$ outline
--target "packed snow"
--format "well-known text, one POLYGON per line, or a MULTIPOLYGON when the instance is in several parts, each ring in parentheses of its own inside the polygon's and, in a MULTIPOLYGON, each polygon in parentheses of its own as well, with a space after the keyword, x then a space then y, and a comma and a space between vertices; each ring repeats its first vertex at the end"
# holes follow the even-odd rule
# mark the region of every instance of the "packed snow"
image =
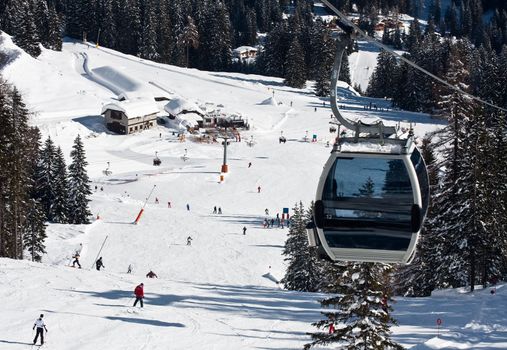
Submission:
MULTIPOLYGON (((31 122, 39 127, 44 137, 51 136, 68 157, 74 138, 80 133, 84 142, 93 189, 90 206, 94 219, 91 225, 48 225, 47 253, 42 264, 0 258, 0 297, 2 301, 0 349, 23 349, 32 342, 31 326, 41 312, 48 328, 47 347, 54 350, 83 349, 299 349, 310 340, 306 333, 314 330, 311 323, 320 319, 319 294, 284 291, 277 282, 283 277, 285 267, 282 252, 288 229, 262 227, 266 208, 272 217, 300 201, 308 205, 314 197, 319 177, 330 150, 326 145, 337 135, 329 132, 330 110, 328 101, 313 96, 311 84, 305 89, 294 89, 284 86, 282 79, 233 73, 205 72, 154 63, 110 50, 76 42, 65 42, 62 52, 45 51, 37 60, 18 50, 4 34, 2 51, 13 53, 13 59, 0 73, 19 88, 34 116, 31 122), (116 135, 106 130, 100 112, 118 94, 90 77, 84 69, 83 56, 88 70, 104 67, 113 67, 127 77, 145 86, 162 87, 173 95, 238 111, 250 121, 252 129, 242 132, 243 142, 232 142, 228 147, 229 173, 220 179, 223 150, 222 145, 180 140, 173 130, 163 125, 133 135, 116 135), (145 285, 145 307, 132 308, 133 290, 142 281, 145 285), (81 269, 69 267, 72 255, 81 242, 81 269), (105 268, 97 272, 92 266, 98 255, 103 257, 105 268), (136 226, 132 223, 152 190, 143 215, 136 226), (158 168, 151 164, 156 151, 162 163, 158 168), (159 276, 156 280, 144 277, 151 269, 159 276), (317 142, 305 142, 304 135, 316 135, 317 142), (223 214, 212 214, 213 206, 221 207, 223 214), (287 143, 278 144, 280 134, 286 137, 287 143), (111 176, 103 175, 109 161, 111 176), (126 274, 129 265, 133 265, 133 274, 126 274), (277 103, 258 104, 275 98, 277 103), (191 246, 187 245, 187 236, 192 236, 191 246)), ((443 291, 430 298, 398 298, 394 307, 399 326, 393 328, 395 340, 412 349, 502 349, 507 347, 506 325, 507 289, 500 286, 494 295, 487 289, 464 295, 460 290, 443 291), (441 329, 437 330, 437 318, 444 320, 441 329)), ((359 97, 345 83, 339 87, 340 105, 345 116, 355 120, 361 116, 407 127, 412 122, 417 136, 442 128, 442 123, 423 114, 392 110, 389 101, 359 97)))

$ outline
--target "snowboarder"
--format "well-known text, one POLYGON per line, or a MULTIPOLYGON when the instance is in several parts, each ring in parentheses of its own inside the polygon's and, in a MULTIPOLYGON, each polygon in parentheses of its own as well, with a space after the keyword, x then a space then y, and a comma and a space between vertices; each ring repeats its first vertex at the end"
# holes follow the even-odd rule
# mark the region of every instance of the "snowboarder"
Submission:
POLYGON ((127 272, 127 274, 131 274, 132 272, 132 266, 133 265, 129 264, 127 272))
POLYGON ((79 262, 79 258, 80 256, 78 252, 76 250, 76 252, 73 257, 74 259, 73 264, 72 262, 72 267, 75 267, 76 264, 79 266, 77 267, 81 269, 81 266, 79 262))
POLYGON ((145 284, 141 283, 135 288, 134 293, 136 298, 134 304, 133 303, 134 308, 136 306, 138 301, 140 302, 140 307, 143 308, 144 289, 144 285, 145 284))
POLYGON ((40 334, 41 338, 41 347, 44 343, 44 330, 45 330, 47 334, 48 331, 42 319, 43 319, 44 315, 40 313, 40 317, 36 320, 34 324, 33 329, 34 331, 36 328, 36 335, 33 341, 34 346, 35 345, 40 334))
POLYGON ((247 229, 244 225, 243 230, 243 235, 247 235, 246 234, 247 229))
POLYGON ((158 277, 151 269, 148 274, 145 276, 148 278, 158 278, 158 277))
POLYGON ((95 265, 96 263, 96 267, 97 271, 101 271, 100 270, 103 266, 105 269, 105 267, 102 261, 102 257, 101 257, 96 261, 95 265))
POLYGON ((222 210, 220 206, 218 209, 218 214, 222 214, 222 210))
POLYGON ((188 236, 187 241, 187 246, 190 246, 191 245, 191 241, 193 240, 191 236, 188 236))
POLYGON ((253 163, 249 162, 248 167, 249 168, 253 165, 251 164, 253 163))
POLYGON ((190 205, 187 203, 186 205, 187 211, 190 211, 190 205))
POLYGON ((261 187, 259 185, 258 187, 257 190, 258 188, 258 193, 262 192, 261 191, 261 187))
POLYGON ((217 207, 215 206, 214 205, 213 214, 216 214, 217 212, 217 207))

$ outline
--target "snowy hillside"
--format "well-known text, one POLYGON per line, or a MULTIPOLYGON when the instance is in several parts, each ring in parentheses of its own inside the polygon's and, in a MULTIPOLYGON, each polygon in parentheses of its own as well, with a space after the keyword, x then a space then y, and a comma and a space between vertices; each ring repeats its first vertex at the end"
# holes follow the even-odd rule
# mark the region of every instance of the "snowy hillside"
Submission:
MULTIPOLYGON (((17 53, 17 57, 1 71, 2 75, 19 88, 34 116, 32 123, 39 126, 44 137, 51 136, 68 157, 73 139, 79 134, 83 137, 94 191, 90 205, 96 220, 90 225, 52 225, 48 227, 47 253, 42 264, 0 259, 0 297, 4 304, 0 319, 2 326, 0 349, 23 349, 31 340, 31 325, 40 312, 44 313, 49 331, 47 345, 50 349, 299 349, 309 340, 305 333, 313 330, 309 323, 319 320, 319 295, 282 291, 274 281, 284 275, 282 251, 288 229, 262 227, 266 207, 273 216, 301 200, 307 206, 313 198, 320 173, 330 150, 325 144, 335 136, 329 133, 330 110, 328 101, 314 97, 311 86, 303 90, 285 87, 278 78, 227 73, 205 72, 154 63, 106 49, 75 42, 65 42, 62 52, 46 51, 36 60, 20 52, 4 34, 3 52, 17 53), (242 131, 242 142, 232 142, 228 148, 230 172, 221 184, 219 178, 223 152, 221 145, 178 141, 172 130, 162 126, 137 134, 122 136, 106 132, 100 110, 119 93, 92 74, 98 67, 112 67, 125 80, 138 82, 143 94, 168 94, 205 104, 223 105, 224 110, 245 116, 252 125, 251 131, 242 131), (140 282, 145 282, 146 304, 142 311, 131 309, 133 288, 140 282), (81 270, 68 267, 72 253, 82 243, 81 270), (102 253, 105 269, 99 272, 90 268, 107 236, 102 253), (153 194, 138 225, 131 224, 152 188, 153 194), (316 134, 318 143, 303 142, 303 136, 316 134), (156 151, 163 163, 159 168, 151 164, 156 151), (149 269, 157 272, 158 279, 144 278, 149 269), (109 161, 112 176, 102 175, 109 161), (284 145, 277 142, 282 131, 287 140, 284 145), (223 214, 211 214, 214 206, 221 207, 223 214), (255 147, 249 147, 244 140, 256 140, 255 147), (192 246, 185 245, 187 236, 193 237, 192 246), (133 274, 126 274, 128 264, 133 264, 133 274), (189 160, 180 159, 186 149, 189 160)), ((394 329, 396 340, 413 349, 498 349, 507 347, 505 307, 507 291, 500 287, 495 295, 483 290, 470 295, 451 290, 426 299, 399 299, 394 309, 400 325, 394 329), (435 322, 438 317, 444 320, 441 339, 436 338, 435 322)), ((341 84, 338 95, 345 115, 352 119, 382 118, 388 123, 414 123, 418 137, 443 125, 423 114, 389 110, 389 101, 359 97, 347 84, 341 84), (364 106, 377 106, 366 112, 364 106)), ((128 91, 130 97, 137 92, 134 88, 128 91)))

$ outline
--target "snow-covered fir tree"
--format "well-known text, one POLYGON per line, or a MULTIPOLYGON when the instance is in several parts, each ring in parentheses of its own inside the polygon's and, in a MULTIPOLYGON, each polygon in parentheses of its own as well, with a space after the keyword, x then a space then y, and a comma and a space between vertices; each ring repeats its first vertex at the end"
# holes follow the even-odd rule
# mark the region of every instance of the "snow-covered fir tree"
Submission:
POLYGON ((284 83, 290 87, 299 88, 303 88, 306 83, 306 67, 304 59, 304 53, 301 44, 300 45, 299 40, 296 35, 292 41, 290 45, 289 50, 287 54, 285 65, 284 83))
POLYGON ((23 239, 25 249, 29 252, 29 256, 32 261, 40 262, 44 253, 46 253, 44 241, 47 237, 46 232, 45 216, 41 205, 39 201, 35 199, 31 199, 29 205, 29 210, 27 214, 27 223, 24 228, 23 239))
POLYGON ((309 213, 306 213, 302 203, 294 205, 288 237, 285 243, 284 250, 282 254, 286 256, 285 260, 288 264, 286 273, 281 282, 286 289, 299 291, 314 292, 318 290, 321 283, 320 278, 320 268, 316 253, 315 248, 309 247, 306 229, 307 222, 309 221, 309 213))
POLYGON ((52 172, 52 181, 51 183, 54 195, 53 201, 50 206, 50 214, 48 217, 49 220, 56 223, 68 223, 69 209, 70 211, 69 202, 69 194, 68 196, 69 187, 67 173, 67 169, 63 153, 60 147, 56 149, 52 172))
POLYGON ((53 172, 56 155, 56 149, 52 140, 49 136, 44 143, 44 145, 40 153, 40 161, 36 169, 36 175, 35 190, 36 192, 35 197, 40 199, 43 209, 45 215, 48 220, 52 221, 52 215, 51 206, 54 200, 55 196, 53 185, 53 172))
POLYGON ((160 57, 157 50, 156 31, 156 16, 154 4, 153 5, 154 0, 148 0, 144 2, 144 13, 142 23, 142 32, 141 39, 139 47, 139 53, 140 57, 145 58, 151 60, 156 60, 160 57))
POLYGON ((396 322, 391 316, 391 291, 389 287, 389 274, 392 267, 386 264, 362 263, 349 263, 341 276, 342 294, 325 299, 321 301, 322 308, 331 309, 322 313, 326 318, 313 324, 319 331, 311 334, 313 341, 305 345, 305 350, 317 345, 332 345, 333 349, 348 350, 367 350, 402 349, 404 348, 390 338, 390 326, 396 322))
POLYGON ((70 223, 77 224, 88 224, 91 213, 88 207, 89 197, 91 194, 90 181, 86 171, 87 162, 83 145, 79 134, 74 141, 73 149, 70 154, 72 162, 69 166, 69 170, 68 183, 69 187, 68 196, 68 205, 69 209, 68 214, 68 219, 70 223))

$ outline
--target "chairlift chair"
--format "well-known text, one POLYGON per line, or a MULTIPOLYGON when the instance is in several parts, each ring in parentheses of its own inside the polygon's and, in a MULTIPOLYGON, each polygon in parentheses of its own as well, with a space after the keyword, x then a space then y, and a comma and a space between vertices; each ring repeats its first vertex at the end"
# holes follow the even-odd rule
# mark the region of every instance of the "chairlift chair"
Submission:
POLYGON ((156 166, 160 166, 162 162, 158 156, 158 152, 155 152, 155 158, 153 160, 153 165, 156 166))
POLYGON ((107 162, 107 167, 106 169, 102 171, 104 175, 109 176, 112 174, 112 171, 108 169, 110 169, 110 164, 111 163, 107 162))

